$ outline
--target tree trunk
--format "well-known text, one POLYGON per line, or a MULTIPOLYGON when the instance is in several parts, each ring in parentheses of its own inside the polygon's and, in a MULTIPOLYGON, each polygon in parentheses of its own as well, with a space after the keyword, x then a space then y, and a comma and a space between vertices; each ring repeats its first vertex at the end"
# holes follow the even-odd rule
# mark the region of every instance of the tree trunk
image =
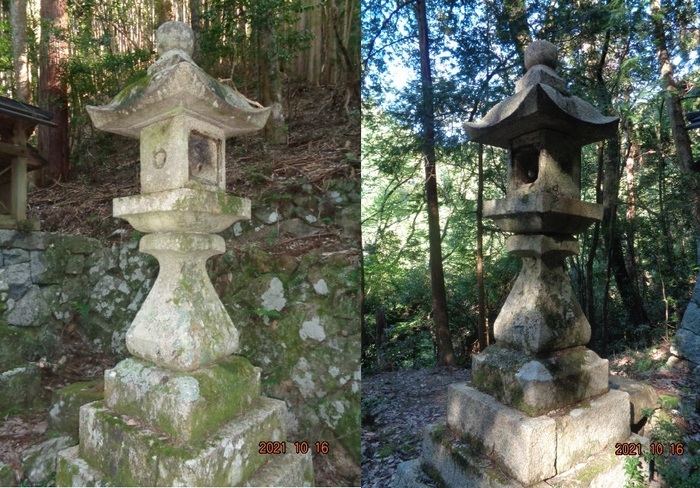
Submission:
POLYGON ((61 65, 67 57, 66 41, 61 39, 67 26, 66 5, 66 0, 41 0, 41 9, 42 28, 41 37, 41 66, 39 79, 40 93, 40 106, 54 113, 53 121, 58 125, 54 129, 40 124, 38 131, 38 148, 41 154, 48 160, 48 164, 43 170, 41 183, 45 185, 51 182, 68 180, 70 170, 69 149, 69 136, 67 94, 67 87, 61 75, 61 65))
MULTIPOLYGON (((643 302, 633 279, 627 271, 622 245, 622 238, 620 229, 616 224, 617 200, 620 182, 620 141, 619 132, 613 137, 607 140, 604 161, 604 187, 603 200, 604 212, 602 226, 605 246, 609 260, 608 266, 613 275, 622 300, 627 311, 631 325, 636 326, 649 323, 648 317, 644 309, 643 302)), ((609 115, 612 111, 612 97, 605 83, 602 75, 606 60, 610 43, 611 33, 607 29, 596 74, 597 93, 604 112, 609 115)), ((609 330, 606 323, 604 328, 605 336, 609 330)))
MULTIPOLYGON (((670 59, 664 27, 664 17, 659 0, 651 0, 653 35, 657 49, 657 54, 660 72, 660 76, 673 138, 676 149, 676 155, 682 170, 686 172, 699 170, 700 168, 694 165, 690 140, 685 125, 678 85, 674 78, 674 69, 670 59)), ((695 217, 698 226, 697 211, 695 217)), ((696 199, 697 202, 697 195, 693 195, 696 199)))
POLYGON ((262 102, 264 106, 272 107, 270 115, 265 127, 265 139, 274 144, 286 144, 286 135, 285 121, 282 102, 283 94, 281 79, 280 65, 277 46, 277 34, 269 21, 263 24, 260 34, 262 48, 259 53, 263 67, 262 71, 263 85, 262 102))
POLYGON ((342 56, 343 61, 342 65, 342 84, 345 85, 346 92, 345 109, 348 115, 360 109, 361 97, 360 91, 361 87, 361 83, 359 61, 359 43, 352 43, 352 40, 359 40, 359 35, 353 35, 353 29, 359 29, 359 19, 355 22, 348 22, 348 19, 352 20, 355 16, 355 0, 345 0, 342 15, 338 8, 334 8, 332 18, 333 29, 335 36, 336 44, 342 56))
POLYGON ((489 345, 488 328, 486 313, 486 304, 483 274, 483 189, 483 145, 479 143, 478 156, 478 180, 477 203, 476 212, 477 228, 476 270, 477 278, 478 300, 478 339, 480 352, 484 350, 489 345))
POLYGON ((637 262, 635 248, 636 226, 636 208, 634 187, 635 167, 635 163, 640 151, 638 145, 630 139, 628 134, 629 148, 625 163, 625 174, 627 199, 626 222, 626 235, 627 241, 626 266, 628 274, 633 278, 633 282, 639 293, 640 288, 639 283, 639 276, 637 272, 637 262))
POLYGON ((200 63, 201 24, 200 16, 201 8, 201 0, 189 0, 189 5, 191 21, 190 22, 194 37, 194 49, 192 58, 195 63, 200 63))
MULTIPOLYGON (((600 222, 595 222, 593 232, 586 262, 586 315, 592 329, 592 338, 596 352, 602 353, 601 345, 603 341, 603 335, 599 327, 596 314, 594 292, 594 282, 593 278, 595 257, 600 239, 600 222)), ((596 204, 602 204, 603 198, 602 186, 604 157, 603 144, 599 144, 596 184, 596 204)))
POLYGON ((386 321, 385 310, 382 305, 375 310, 375 342, 377 366, 380 371, 384 366, 384 347, 385 337, 386 321))
POLYGON ((435 125, 432 78, 430 64, 429 41, 425 0, 416 0, 415 9, 418 27, 422 99, 419 107, 423 136, 423 153, 425 165, 426 185, 425 183, 428 211, 429 245, 433 313, 438 361, 439 365, 446 366, 454 364, 454 354, 448 322, 446 296, 443 268, 436 175, 435 138, 435 125))
POLYGON ((24 102, 30 102, 30 90, 29 71, 27 56, 27 9, 26 0, 13 0, 11 4, 11 19, 12 31, 15 96, 17 100, 24 102))
POLYGON ((619 172, 620 164, 620 140, 618 135, 607 141, 608 147, 605 160, 604 183, 604 214, 602 226, 605 244, 609 259, 609 265, 622 300, 627 311, 631 325, 636 326, 650 323, 643 305, 643 302, 633 279, 628 272, 623 251, 621 231, 616 223, 617 201, 620 176, 619 172))

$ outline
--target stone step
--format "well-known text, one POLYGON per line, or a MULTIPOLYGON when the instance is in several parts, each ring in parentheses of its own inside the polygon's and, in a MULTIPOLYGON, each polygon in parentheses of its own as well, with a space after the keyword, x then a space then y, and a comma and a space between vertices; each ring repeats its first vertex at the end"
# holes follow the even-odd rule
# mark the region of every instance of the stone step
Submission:
POLYGON ((450 429, 473 445, 478 446, 500 465, 503 470, 523 484, 529 485, 552 477, 573 467, 584 459, 617 442, 624 442, 630 435, 629 414, 629 395, 625 392, 613 390, 600 396, 567 408, 536 417, 530 417, 515 409, 501 404, 493 397, 464 384, 455 384, 448 387, 447 423, 450 429))
POLYGON ((56 486, 82 487, 95 486, 110 486, 105 478, 103 473, 93 468, 84 460, 80 457, 78 445, 59 452, 57 459, 57 465, 56 486))
MULTIPOLYGON (((257 470, 244 485, 249 487, 277 486, 282 487, 287 486, 308 487, 313 486, 314 477, 311 453, 301 454, 288 453, 284 455, 273 457, 263 466, 257 470)), ((60 452, 58 457, 56 486, 71 486, 75 487, 96 486, 112 486, 100 471, 93 468, 80 457, 79 447, 75 446, 60 452)))
POLYGON ((314 486, 313 482, 314 478, 312 459, 311 452, 306 454, 286 453, 287 454, 273 456, 267 463, 255 472, 245 484, 245 486, 256 487, 306 487, 314 486))
MULTIPOLYGON (((475 449, 467 444, 443 425, 434 425, 427 430, 424 440, 422 458, 402 463, 398 466, 392 488, 463 488, 521 488, 525 486, 502 472, 492 460, 477 454, 475 449)), ((625 486, 627 480, 624 468, 626 456, 616 456, 613 446, 610 446, 583 460, 572 468, 551 478, 527 486, 531 488, 608 488, 614 486, 625 486)), ((625 442, 633 444, 641 443, 648 451, 648 439, 632 434, 625 442)), ((642 458, 634 457, 642 460, 642 475, 648 477, 648 467, 642 458)))
POLYGON ((438 425, 427 428, 423 441, 422 464, 422 471, 435 481, 437 486, 458 487, 519 488, 524 486, 505 474, 496 463, 485 457, 479 455, 476 449, 464 442, 444 425, 438 425))
POLYGON ((260 395, 260 370, 256 368, 246 359, 239 356, 231 356, 217 363, 192 372, 180 372, 166 369, 136 358, 127 358, 105 373, 104 397, 106 406, 114 411, 139 420, 167 434, 181 444, 197 443, 242 412, 249 410, 260 395))
POLYGON ((133 419, 119 415, 104 407, 103 402, 94 402, 81 407, 80 424, 80 456, 91 466, 100 470, 109 483, 122 486, 142 485, 151 486, 172 486, 176 485, 199 486, 235 486, 244 482, 251 476, 254 471, 269 461, 269 456, 258 454, 259 442, 270 440, 284 440, 285 434, 283 419, 286 409, 284 402, 263 397, 251 409, 213 433, 203 444, 178 446, 173 445, 172 439, 163 433, 155 431, 133 419))

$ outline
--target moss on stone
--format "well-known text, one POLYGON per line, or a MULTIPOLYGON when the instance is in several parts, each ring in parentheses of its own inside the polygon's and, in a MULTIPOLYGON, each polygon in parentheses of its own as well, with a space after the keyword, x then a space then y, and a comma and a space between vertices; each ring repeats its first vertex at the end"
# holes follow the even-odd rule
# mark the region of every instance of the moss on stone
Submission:
POLYGON ((69 435, 76 439, 78 438, 79 410, 82 405, 95 401, 102 400, 104 396, 104 382, 100 380, 84 382, 76 382, 54 391, 52 397, 52 406, 49 412, 49 424, 51 428, 55 429, 63 435, 69 435))
POLYGON ((152 78, 152 75, 145 75, 123 89, 113 98, 112 103, 119 109, 124 109, 139 99, 150 83, 152 78))
POLYGON ((27 360, 25 358, 34 356, 39 346, 38 331, 34 328, 16 327, 0 324, 0 373, 13 368, 26 365, 27 360))
POLYGON ((124 361, 112 370, 117 376, 113 378, 108 377, 107 388, 114 404, 114 409, 129 416, 142 419, 171 436, 181 445, 183 440, 192 445, 199 445, 212 432, 241 413, 251 408, 259 398, 260 392, 256 371, 247 359, 237 356, 232 356, 218 363, 190 373, 169 372, 158 385, 150 385, 149 378, 161 371, 145 361, 131 359, 124 361), (195 380, 198 398, 181 413, 175 414, 179 406, 171 403, 182 395, 180 378, 187 382, 195 380))

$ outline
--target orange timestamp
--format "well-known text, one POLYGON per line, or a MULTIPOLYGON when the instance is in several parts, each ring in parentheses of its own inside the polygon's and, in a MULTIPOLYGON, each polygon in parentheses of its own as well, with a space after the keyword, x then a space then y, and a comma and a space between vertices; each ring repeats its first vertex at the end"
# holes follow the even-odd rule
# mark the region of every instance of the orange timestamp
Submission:
MULTIPOLYGON (((311 444, 305 441, 296 441, 292 443, 295 454, 307 454, 311 449, 316 454, 328 454, 330 451, 330 447, 328 441, 317 441, 311 444)), ((264 455, 279 455, 286 454, 287 450, 287 441, 259 441, 259 454, 264 455)))
MULTIPOLYGON (((642 456, 642 443, 615 443, 615 455, 636 456, 642 456)), ((684 444, 679 442, 677 443, 669 443, 670 455, 681 456, 684 452, 684 444)), ((649 449, 652 455, 657 455, 659 456, 664 454, 664 445, 659 442, 651 442, 649 445, 649 449)))

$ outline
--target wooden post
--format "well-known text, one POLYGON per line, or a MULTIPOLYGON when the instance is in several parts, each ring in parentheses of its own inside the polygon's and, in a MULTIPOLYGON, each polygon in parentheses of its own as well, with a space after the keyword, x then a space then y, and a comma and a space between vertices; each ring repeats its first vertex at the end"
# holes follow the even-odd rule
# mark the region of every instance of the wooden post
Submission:
MULTIPOLYGON (((27 204, 27 160, 25 156, 19 156, 12 159, 11 182, 11 192, 10 213, 12 218, 14 218, 18 226, 21 222, 26 220, 27 204)), ((23 149, 26 148, 26 134, 19 124, 14 127, 12 142, 23 149)))

